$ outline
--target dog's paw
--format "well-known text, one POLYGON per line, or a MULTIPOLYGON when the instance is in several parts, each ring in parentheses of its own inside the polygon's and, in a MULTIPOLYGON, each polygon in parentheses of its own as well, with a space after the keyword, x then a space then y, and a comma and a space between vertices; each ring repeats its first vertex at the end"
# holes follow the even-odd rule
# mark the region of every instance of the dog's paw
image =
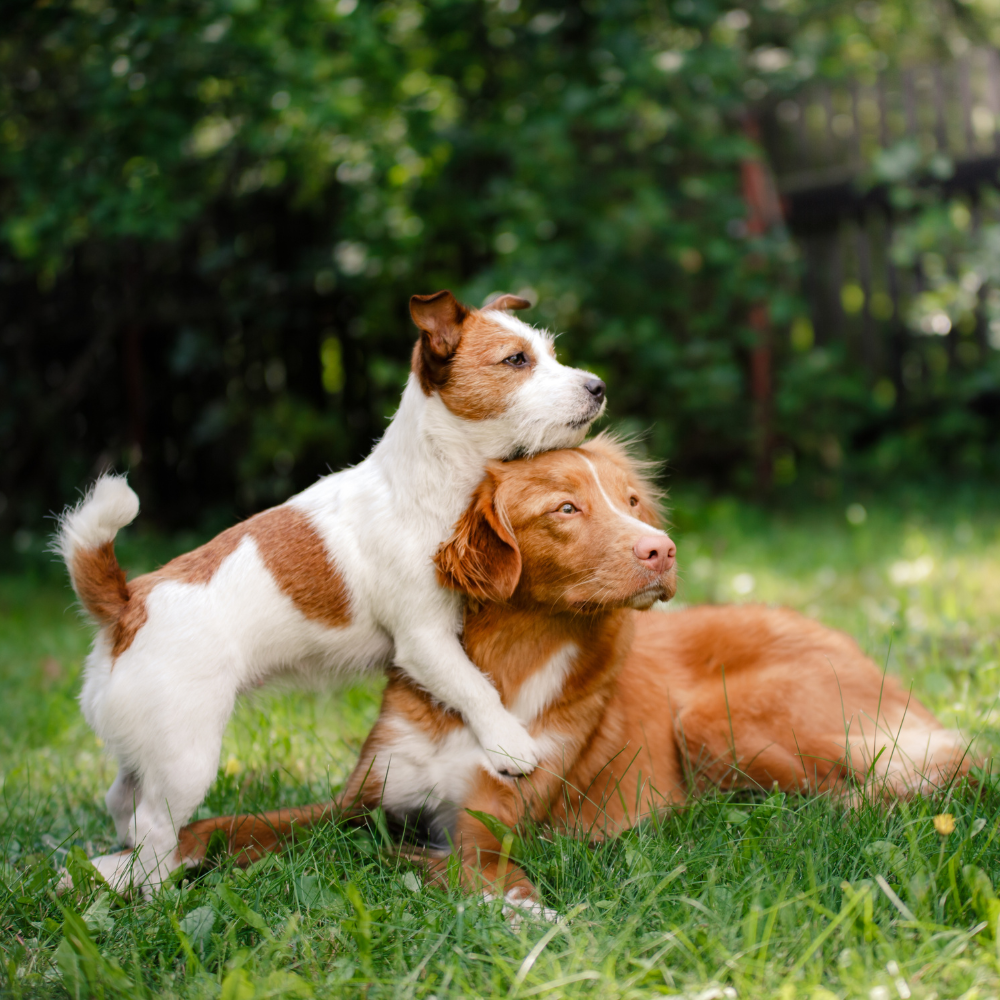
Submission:
MULTIPOLYGON (((502 912, 513 931, 518 931, 526 918, 551 923, 555 922, 559 915, 557 911, 542 904, 533 890, 523 886, 515 886, 502 896, 502 912)), ((484 890, 483 897, 487 903, 500 898, 498 894, 491 890, 484 890)))
POLYGON ((499 775, 511 777, 528 776, 537 766, 541 757, 541 748, 524 727, 511 718, 511 725, 502 728, 498 727, 481 739, 482 744, 491 765, 499 775))
POLYGON ((59 869, 59 878, 55 885, 54 890, 57 896, 60 896, 74 888, 73 878, 68 870, 64 867, 59 869))
POLYGON ((111 889, 120 894, 127 895, 133 886, 133 876, 140 873, 134 872, 135 854, 130 848, 117 853, 99 856, 90 859, 92 865, 98 874, 107 884, 111 889))

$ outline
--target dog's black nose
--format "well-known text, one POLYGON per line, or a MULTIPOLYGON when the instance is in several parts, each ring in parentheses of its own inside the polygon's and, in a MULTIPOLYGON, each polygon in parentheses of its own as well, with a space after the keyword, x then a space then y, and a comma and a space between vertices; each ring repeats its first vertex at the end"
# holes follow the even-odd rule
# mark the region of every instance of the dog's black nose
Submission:
POLYGON ((604 381, 595 378, 587 381, 584 387, 598 401, 604 398, 606 387, 604 381))

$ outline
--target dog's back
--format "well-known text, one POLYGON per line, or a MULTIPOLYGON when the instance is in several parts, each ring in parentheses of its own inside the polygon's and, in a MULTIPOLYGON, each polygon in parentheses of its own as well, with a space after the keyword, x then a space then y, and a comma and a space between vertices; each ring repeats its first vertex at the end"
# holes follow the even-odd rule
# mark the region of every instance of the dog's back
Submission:
MULTIPOLYGON (((644 615, 637 623, 636 638, 620 679, 618 698, 634 732, 648 729, 669 699, 677 761, 670 773, 685 773, 685 784, 709 782, 727 787, 798 789, 804 791, 868 784, 871 794, 903 796, 943 786, 972 765, 967 742, 956 731, 946 729, 919 700, 867 658, 852 638, 788 609, 745 605, 692 608, 665 615, 644 615)), ((671 752, 665 739, 658 750, 662 769, 671 752)))

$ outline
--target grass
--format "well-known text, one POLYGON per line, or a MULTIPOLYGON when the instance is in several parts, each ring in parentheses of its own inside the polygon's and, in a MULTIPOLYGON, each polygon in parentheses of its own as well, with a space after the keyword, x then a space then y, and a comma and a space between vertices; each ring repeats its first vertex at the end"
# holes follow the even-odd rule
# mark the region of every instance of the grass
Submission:
MULTIPOLYGON (((850 814, 828 799, 710 797, 597 848, 538 829, 524 838, 524 864, 562 918, 554 926, 529 920, 513 929, 497 908, 458 892, 424 888, 407 863, 396 856, 378 815, 364 829, 327 827, 286 855, 265 860, 245 872, 222 866, 193 881, 170 886, 145 905, 118 899, 97 885, 57 898, 52 891, 59 865, 84 873, 83 856, 112 848, 115 838, 101 798, 114 772, 73 701, 89 637, 64 584, 44 563, 28 558, 21 573, 0 578, 0 992, 7 996, 295 997, 638 997, 683 993, 690 997, 864 997, 987 997, 1000 995, 999 907, 992 884, 1000 871, 1000 795, 987 778, 980 796, 965 789, 885 810, 867 805, 850 814), (945 838, 931 819, 943 811, 955 815, 955 831, 945 838)), ((684 577, 678 602, 761 600, 790 604, 854 634, 873 657, 904 678, 946 723, 978 737, 988 752, 1000 737, 1000 525, 986 496, 900 496, 868 502, 864 523, 850 525, 842 507, 780 514, 730 503, 679 499, 674 519, 684 577)), ((200 815, 319 800, 341 783, 377 710, 377 684, 334 694, 264 693, 242 704, 227 733, 219 776, 200 815)), ((123 561, 140 570, 169 554, 162 543, 125 539, 123 561)))

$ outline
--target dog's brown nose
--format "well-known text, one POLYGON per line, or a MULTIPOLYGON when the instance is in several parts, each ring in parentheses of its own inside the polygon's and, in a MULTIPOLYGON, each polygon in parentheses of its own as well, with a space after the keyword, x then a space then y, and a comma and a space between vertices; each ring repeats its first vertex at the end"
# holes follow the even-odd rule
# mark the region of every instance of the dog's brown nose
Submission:
POLYGON ((674 565, 676 554, 676 547, 672 540, 666 535, 642 536, 633 546, 633 552, 637 559, 660 576, 674 565))

